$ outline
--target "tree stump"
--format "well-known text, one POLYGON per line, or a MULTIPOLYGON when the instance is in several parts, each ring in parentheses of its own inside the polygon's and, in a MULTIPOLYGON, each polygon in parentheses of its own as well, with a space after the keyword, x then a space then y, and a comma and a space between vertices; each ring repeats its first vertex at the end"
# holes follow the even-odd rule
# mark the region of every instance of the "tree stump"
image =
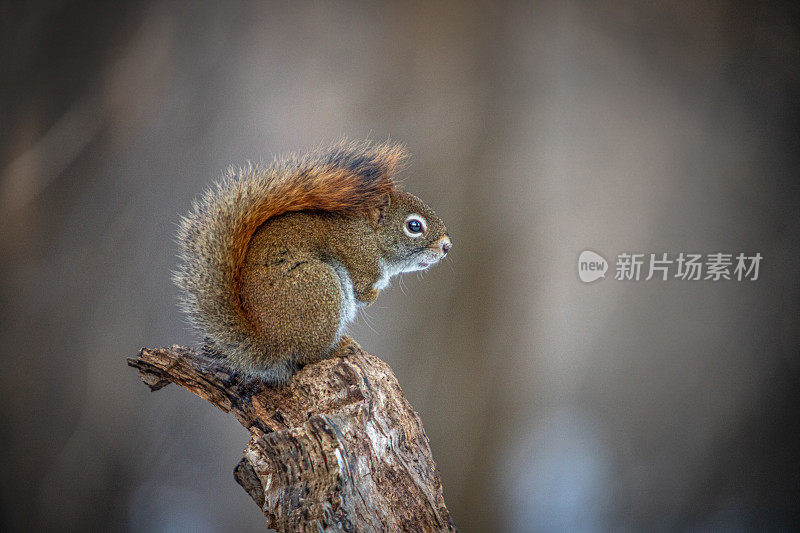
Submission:
POLYGON ((303 367, 286 386, 270 387, 257 380, 246 380, 229 370, 219 359, 176 345, 169 348, 142 349, 136 359, 127 359, 129 365, 138 369, 141 379, 154 391, 174 382, 234 416, 252 434, 233 476, 266 515, 268 526, 279 531, 456 531, 443 498, 441 479, 420 419, 408 403, 391 369, 383 361, 361 350, 303 367))

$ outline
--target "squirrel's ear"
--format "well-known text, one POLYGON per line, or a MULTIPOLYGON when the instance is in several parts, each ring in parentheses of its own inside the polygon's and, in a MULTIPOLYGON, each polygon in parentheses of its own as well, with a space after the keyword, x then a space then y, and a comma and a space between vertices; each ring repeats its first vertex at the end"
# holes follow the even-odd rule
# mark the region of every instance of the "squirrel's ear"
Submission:
POLYGON ((369 214, 370 221, 375 228, 381 226, 384 222, 391 206, 391 202, 390 195, 386 194, 383 201, 380 206, 372 209, 369 214))

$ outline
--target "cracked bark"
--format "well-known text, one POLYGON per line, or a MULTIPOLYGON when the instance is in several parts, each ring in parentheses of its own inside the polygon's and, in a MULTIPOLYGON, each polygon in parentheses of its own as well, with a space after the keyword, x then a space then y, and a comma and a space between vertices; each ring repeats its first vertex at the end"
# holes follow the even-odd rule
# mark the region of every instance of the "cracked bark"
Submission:
POLYGON ((128 359, 128 364, 138 369, 141 378, 154 392, 172 382, 185 388, 236 418, 251 434, 241 460, 234 470, 234 477, 266 515, 268 527, 282 531, 456 531, 443 498, 441 482, 421 421, 406 399, 391 369, 379 359, 363 351, 319 362, 301 369, 286 387, 269 387, 258 381, 247 381, 234 374, 216 359, 184 347, 174 346, 168 348, 142 349, 136 359, 128 359))

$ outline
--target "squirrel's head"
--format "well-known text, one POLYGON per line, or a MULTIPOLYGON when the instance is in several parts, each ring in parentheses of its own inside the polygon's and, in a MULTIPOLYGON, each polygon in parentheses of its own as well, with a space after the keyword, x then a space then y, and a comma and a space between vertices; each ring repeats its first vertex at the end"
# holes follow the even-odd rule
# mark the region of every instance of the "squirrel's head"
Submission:
POLYGON ((393 274, 423 270, 443 259, 451 247, 452 243, 444 224, 434 211, 418 198, 406 192, 396 189, 387 196, 385 204, 374 213, 374 220, 381 249, 382 259, 393 274))

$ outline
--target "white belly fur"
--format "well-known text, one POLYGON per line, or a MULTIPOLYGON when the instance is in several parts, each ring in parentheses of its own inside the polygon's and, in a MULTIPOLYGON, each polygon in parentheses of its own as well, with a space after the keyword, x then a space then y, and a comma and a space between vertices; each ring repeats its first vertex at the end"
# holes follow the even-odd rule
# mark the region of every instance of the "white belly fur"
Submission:
POLYGON ((331 265, 339 279, 339 285, 341 300, 340 319, 337 334, 337 338, 342 336, 346 328, 355 318, 358 306, 358 303, 355 298, 352 280, 346 267, 342 264, 338 262, 332 262, 331 265))
MULTIPOLYGON (((348 270, 343 264, 337 261, 332 261, 330 264, 339 279, 339 284, 342 306, 341 305, 339 327, 337 333, 337 338, 343 335, 347 326, 355 320, 357 309, 368 306, 365 302, 360 302, 355 298, 354 293, 353 284, 348 270)), ((396 275, 400 272, 389 268, 382 261, 379 264, 382 273, 380 277, 373 286, 376 290, 382 290, 387 287, 392 276, 396 275)))

